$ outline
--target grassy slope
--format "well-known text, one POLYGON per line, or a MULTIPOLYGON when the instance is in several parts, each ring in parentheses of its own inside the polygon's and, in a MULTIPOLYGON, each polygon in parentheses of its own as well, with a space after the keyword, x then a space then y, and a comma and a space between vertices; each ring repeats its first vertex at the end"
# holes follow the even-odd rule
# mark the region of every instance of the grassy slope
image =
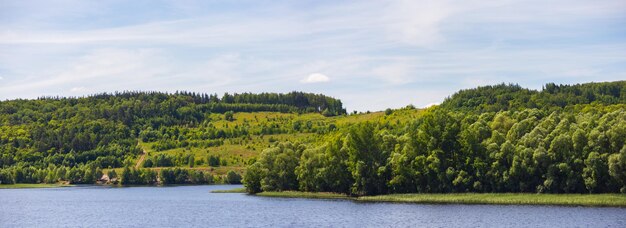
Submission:
MULTIPOLYGON (((178 148, 162 151, 156 151, 152 149, 152 143, 146 143, 140 142, 140 146, 146 151, 148 157, 153 157, 162 153, 171 155, 193 153, 195 160, 204 160, 210 155, 214 155, 225 159, 229 162, 227 166, 211 167, 206 164, 195 166, 193 169, 205 170, 218 175, 223 175, 232 170, 242 173, 245 169, 251 159, 256 159, 262 150, 269 147, 275 142, 283 142, 288 141, 306 143, 312 143, 320 140, 322 136, 314 133, 289 133, 285 134, 261 135, 251 135, 248 139, 243 137, 225 140, 224 145, 204 148, 191 147, 189 148, 178 148)), ((338 127, 345 127, 357 123, 368 121, 387 121, 393 124, 401 124, 409 122, 420 114, 420 110, 406 110, 397 110, 392 114, 387 116, 382 112, 365 113, 354 115, 330 117, 326 117, 317 113, 300 114, 268 112, 256 112, 250 113, 242 112, 234 114, 234 121, 225 121, 222 114, 211 114, 212 124, 218 128, 232 128, 238 125, 248 125, 252 132, 264 124, 270 124, 274 123, 282 125, 291 126, 294 121, 310 121, 316 124, 334 124, 338 127)), ((123 169, 119 168, 115 170, 119 175, 123 169)), ((182 166, 179 168, 190 168, 187 166, 182 166)), ((152 168, 151 169, 159 170, 162 168, 152 168)))
POLYGON ((0 185, 0 189, 10 189, 29 188, 46 188, 65 187, 71 187, 75 185, 63 184, 25 184, 19 183, 21 184, 4 184, 0 185))

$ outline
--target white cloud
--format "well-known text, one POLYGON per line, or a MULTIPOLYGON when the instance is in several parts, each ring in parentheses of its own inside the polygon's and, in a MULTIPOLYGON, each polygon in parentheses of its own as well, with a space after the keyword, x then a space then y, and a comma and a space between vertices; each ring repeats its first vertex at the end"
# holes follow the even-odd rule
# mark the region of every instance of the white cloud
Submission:
POLYGON ((300 81, 302 83, 318 83, 327 82, 331 79, 329 77, 323 74, 319 73, 314 73, 309 75, 308 76, 308 77, 300 81))
POLYGON ((393 40, 397 40, 404 43, 415 46, 428 46, 439 42, 444 39, 440 31, 440 27, 442 22, 454 12, 452 6, 445 1, 435 0, 416 1, 414 0, 403 0, 399 1, 394 1, 387 9, 383 18, 387 26, 388 37, 393 40))
POLYGON ((231 84, 241 83, 242 76, 248 72, 248 69, 243 67, 244 61, 240 55, 235 53, 230 53, 215 56, 199 62, 185 63, 170 62, 173 73, 170 77, 165 79, 157 86, 167 90, 208 91, 212 92, 218 88, 222 88, 231 84), (173 69, 177 66, 179 66, 184 63, 186 69, 173 69))
POLYGON ((82 87, 74 87, 70 89, 70 92, 75 93, 82 93, 87 92, 87 89, 86 88, 81 86, 82 87))
POLYGON ((411 75, 414 72, 412 68, 409 64, 402 62, 396 61, 397 63, 386 64, 372 69, 372 73, 377 77, 391 84, 395 84, 397 85, 412 82, 411 75))
POLYGON ((431 102, 433 103, 429 103, 427 104, 422 106, 421 108, 427 108, 433 106, 438 105, 441 103, 439 102, 431 102))
POLYGON ((421 105, 440 102, 458 89, 503 82, 519 83, 523 86, 538 88, 547 81, 566 83, 619 80, 624 78, 624 62, 625 38, 606 34, 616 34, 626 5, 623 1, 541 0, 468 1, 436 0, 409 0, 387 1, 331 1, 302 9, 302 4, 268 4, 264 2, 249 1, 250 7, 220 7, 220 3, 201 4, 181 3, 182 9, 159 8, 157 15, 146 7, 132 7, 131 13, 120 18, 118 9, 128 8, 127 4, 102 1, 96 5, 84 4, 77 9, 73 3, 46 5, 25 2, 29 7, 18 5, 5 11, 7 20, 0 21, 0 74, 5 78, 0 85, 0 98, 33 98, 43 95, 82 95, 86 93, 122 90, 156 90, 165 91, 188 90, 202 92, 288 92, 294 90, 294 83, 321 83, 331 81, 325 74, 332 76, 332 83, 304 88, 341 98, 348 109, 379 110, 389 107, 403 107, 407 104, 421 105))
POLYGON ((32 94, 31 97, 36 97, 44 94, 49 95, 67 94, 67 90, 73 94, 82 94, 88 92, 83 85, 89 85, 91 92, 108 92, 134 89, 138 89, 144 86, 148 86, 156 79, 155 76, 162 75, 168 72, 170 66, 163 59, 159 57, 160 51, 153 49, 118 49, 109 48, 105 49, 98 49, 91 51, 84 55, 74 58, 63 67, 55 71, 31 71, 28 75, 37 75, 37 77, 25 77, 10 85, 0 86, 1 95, 5 96, 12 93, 22 93, 27 92, 39 94, 32 94))
POLYGON ((407 88, 407 89, 388 87, 382 87, 380 88, 369 89, 364 93, 362 89, 357 88, 351 89, 345 89, 344 93, 337 97, 341 99, 349 111, 355 110, 360 111, 377 111, 384 110, 387 108, 400 108, 405 107, 409 104, 413 104, 417 107, 424 107, 441 102, 445 96, 449 95, 452 89, 448 90, 433 88, 425 88, 418 90, 407 88))

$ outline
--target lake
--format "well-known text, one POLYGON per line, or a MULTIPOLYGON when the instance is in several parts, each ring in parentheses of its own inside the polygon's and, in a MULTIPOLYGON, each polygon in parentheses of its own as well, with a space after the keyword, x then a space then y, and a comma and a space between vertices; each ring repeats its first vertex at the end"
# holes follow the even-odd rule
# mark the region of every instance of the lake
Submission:
POLYGON ((209 193, 213 190, 237 188, 242 186, 230 185, 214 185, 210 186, 146 187, 123 187, 89 186, 42 189, 0 189, 0 227, 626 227, 626 208, 599 208, 577 207, 538 206, 462 205, 430 205, 354 202, 347 200, 293 199, 256 197, 238 193, 209 193))

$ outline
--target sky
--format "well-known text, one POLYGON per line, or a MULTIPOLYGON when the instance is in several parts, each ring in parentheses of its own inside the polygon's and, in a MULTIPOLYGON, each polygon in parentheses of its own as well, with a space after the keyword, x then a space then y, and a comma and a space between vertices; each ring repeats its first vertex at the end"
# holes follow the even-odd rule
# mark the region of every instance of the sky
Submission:
POLYGON ((626 80, 626 0, 479 0, 449 1, 445 0, 355 1, 307 0, 293 1, 237 0, 223 1, 201 0, 143 1, 94 1, 74 0, 16 1, 0 0, 0 100, 49 96, 82 96, 98 93, 130 90, 175 92, 184 90, 204 93, 279 92, 301 91, 324 94, 341 99, 348 110, 371 111, 403 107, 410 104, 420 108, 439 103, 458 90, 500 83, 515 83, 531 89, 541 89, 545 83, 569 84, 590 82, 626 80))

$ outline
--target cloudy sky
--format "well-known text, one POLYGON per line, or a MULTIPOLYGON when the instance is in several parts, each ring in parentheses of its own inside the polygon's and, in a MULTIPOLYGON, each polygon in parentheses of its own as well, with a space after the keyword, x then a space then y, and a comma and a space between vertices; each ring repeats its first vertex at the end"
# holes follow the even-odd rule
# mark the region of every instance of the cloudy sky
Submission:
POLYGON ((626 80, 626 0, 549 0, 447 1, 443 0, 367 1, 285 1, 275 0, 225 1, 183 0, 161 1, 58 1, 0 0, 0 100, 46 96, 79 96, 102 92, 130 90, 171 91, 183 90, 221 94, 225 92, 288 92, 294 90, 327 94, 342 99, 348 110, 376 110, 413 104, 419 107, 441 102, 445 97, 460 89, 503 82, 514 83, 538 90, 545 82, 567 83, 626 80))

